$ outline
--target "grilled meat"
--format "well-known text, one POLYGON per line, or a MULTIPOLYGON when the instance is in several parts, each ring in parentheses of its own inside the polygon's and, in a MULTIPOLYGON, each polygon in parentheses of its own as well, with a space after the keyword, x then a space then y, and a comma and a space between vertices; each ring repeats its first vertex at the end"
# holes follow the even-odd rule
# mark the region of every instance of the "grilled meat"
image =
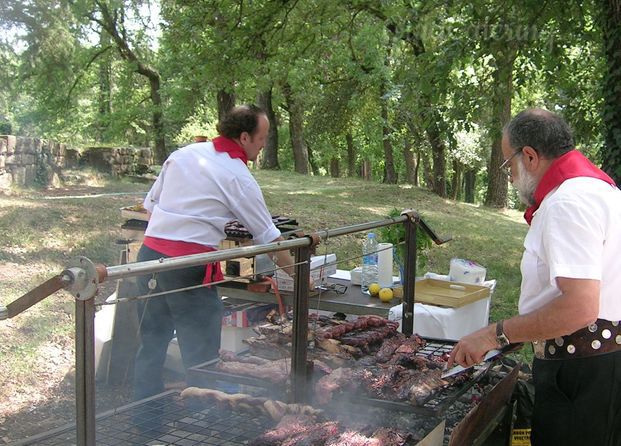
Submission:
POLYGON ((341 429, 340 423, 332 421, 318 423, 312 417, 286 416, 280 422, 274 429, 267 432, 260 436, 250 443, 250 446, 321 446, 339 433, 341 429))
POLYGON ((235 375, 247 376, 261 379, 265 379, 273 383, 282 383, 286 382, 289 376, 290 368, 290 358, 285 358, 262 364, 258 364, 243 362, 229 362, 221 361, 215 365, 217 370, 235 375))
POLYGON ((414 405, 420 405, 429 399, 434 393, 450 384, 441 378, 442 369, 440 364, 436 361, 419 356, 400 356, 402 364, 382 364, 351 370, 343 368, 335 370, 333 374, 322 377, 315 387, 318 404, 326 404, 331 400, 334 393, 355 386, 371 397, 393 401, 408 401, 414 405))
POLYGON ((255 415, 263 415, 271 417, 275 421, 279 421, 288 415, 303 416, 311 418, 314 420, 322 416, 323 412, 308 405, 298 404, 288 404, 281 401, 265 398, 255 397, 245 394, 230 394, 216 390, 193 387, 189 387, 182 391, 180 395, 182 399, 195 399, 203 401, 215 402, 218 406, 240 411, 245 411, 255 415))
POLYGON ((315 393, 316 399, 319 404, 326 404, 332 399, 332 395, 334 391, 341 389, 346 386, 346 384, 351 383, 354 372, 352 368, 338 368, 330 374, 323 377, 315 384, 315 393))
POLYGON ((431 395, 442 388, 446 387, 449 383, 441 378, 441 370, 437 369, 435 370, 429 370, 425 373, 412 374, 410 383, 411 385, 408 394, 408 399, 412 404, 417 405, 424 403, 431 395))
POLYGON ((395 336, 384 339, 384 340, 380 348, 376 354, 375 357, 378 363, 384 363, 390 360, 397 348, 401 346, 407 337, 401 333, 396 333, 395 336))

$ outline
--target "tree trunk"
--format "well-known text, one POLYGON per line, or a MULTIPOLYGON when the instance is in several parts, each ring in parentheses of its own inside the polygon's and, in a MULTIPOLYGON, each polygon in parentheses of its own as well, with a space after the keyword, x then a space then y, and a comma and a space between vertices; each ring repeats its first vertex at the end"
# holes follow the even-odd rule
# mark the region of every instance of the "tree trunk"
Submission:
POLYGON ((476 175, 477 173, 475 169, 469 168, 464 174, 464 201, 467 203, 474 203, 475 190, 476 182, 476 175))
POLYGON ((419 149, 416 153, 416 164, 414 176, 414 183, 412 183, 416 186, 419 186, 419 176, 421 161, 421 153, 419 149))
POLYGON ((144 76, 148 79, 150 88, 150 96, 153 107, 151 123, 154 134, 154 157, 156 162, 163 163, 168 155, 166 150, 164 128, 160 90, 160 76, 158 71, 153 67, 138 58, 136 54, 130 46, 125 34, 120 32, 116 20, 118 14, 112 14, 108 8, 108 6, 101 1, 94 1, 101 13, 101 18, 90 18, 101 25, 110 36, 114 42, 122 58, 134 66, 134 71, 144 76))
POLYGON ((406 182, 410 184, 416 184, 417 167, 417 162, 414 158, 414 154, 412 150, 412 146, 411 139, 407 135, 404 139, 403 152, 406 168, 406 182))
POLYGON ((427 156, 423 156, 422 158, 423 178, 424 186, 430 190, 434 191, 435 189, 434 182, 434 178, 431 166, 429 160, 427 156))
MULTIPOLYGON (((383 182, 389 184, 397 184, 397 175, 395 171, 394 163, 393 150, 391 140, 391 132, 389 124, 389 115, 387 95, 388 91, 388 82, 385 78, 380 85, 380 97, 382 124, 383 146, 385 162, 384 163, 384 177, 383 182)), ((390 62, 393 38, 391 33, 387 47, 387 52, 384 61, 386 72, 390 72, 390 62)))
POLYGON ((264 110, 265 110, 270 123, 270 126, 265 147, 262 152, 263 156, 262 157, 261 168, 266 169, 280 169, 278 158, 278 124, 276 115, 273 109, 272 100, 272 88, 270 85, 270 88, 260 93, 258 97, 258 105, 264 110))
POLYGON ((370 181, 372 178, 372 169, 371 162, 367 159, 365 159, 361 161, 360 168, 360 177, 365 180, 370 181))
POLYGON ((309 158, 308 149, 304 140, 303 131, 303 127, 304 117, 302 107, 299 101, 295 96, 290 86, 287 82, 283 87, 283 91, 287 105, 289 116, 289 127, 290 135, 294 158, 294 168, 295 172, 303 174, 309 174, 308 170, 309 158))
POLYGON ((603 119, 605 127, 604 136, 604 145, 602 149, 603 168, 619 185, 621 181, 621 0, 600 0, 603 11, 604 49, 606 54, 607 68, 604 83, 604 108, 603 119))
POLYGON ((499 169, 504 159, 501 147, 503 126, 511 119, 511 104, 513 91, 512 76, 514 62, 517 52, 515 45, 507 44, 495 53, 495 70, 493 75, 494 87, 493 118, 491 132, 492 148, 490 161, 488 165, 488 186, 485 204, 492 207, 506 207, 508 184, 507 175, 499 169))
POLYGON ((356 156, 352 133, 349 131, 345 134, 347 149, 347 155, 348 177, 354 177, 356 172, 356 156))
POLYGON ((339 159, 335 157, 332 157, 330 161, 330 176, 334 178, 339 178, 340 176, 340 166, 339 159))
POLYGON ((430 111, 425 131, 432 150, 433 168, 433 175, 431 183, 431 187, 434 192, 441 197, 446 197, 446 182, 445 171, 446 173, 445 145, 441 138, 440 131, 438 124, 442 119, 437 111, 430 111))
POLYGON ((312 148, 305 143, 306 147, 307 147, 308 157, 308 162, 310 166, 311 171, 315 176, 319 176, 320 174, 320 170, 315 157, 312 148))
POLYGON ((217 94, 218 117, 220 122, 224 117, 231 109, 235 107, 235 103, 236 99, 233 90, 230 92, 224 89, 220 89, 217 94))
MULTIPOLYGON (((383 182, 389 184, 397 184, 397 178, 394 166, 393 148, 390 139, 390 131, 388 119, 388 107, 386 99, 381 99, 382 134, 383 136, 384 164, 384 177, 383 182)), ((383 98, 386 92, 384 83, 382 87, 381 95, 383 98)))
MULTIPOLYGON (((107 139, 107 129, 109 128, 111 111, 111 62, 109 54, 106 54, 99 59, 99 81, 98 104, 97 133, 97 138, 101 143, 107 139)), ((102 49, 110 46, 110 37, 108 33, 102 30, 100 33, 100 45, 102 49)))
POLYGON ((149 78, 150 86, 151 100, 154 106, 154 110, 152 113, 152 126, 154 130, 155 142, 154 154, 158 163, 163 163, 166 159, 168 155, 165 142, 165 135, 162 109, 160 91, 160 79, 159 74, 149 78))
POLYGON ((463 169, 463 165, 457 159, 453 159, 453 175, 451 183, 451 198, 454 200, 458 200, 461 195, 462 173, 463 169))

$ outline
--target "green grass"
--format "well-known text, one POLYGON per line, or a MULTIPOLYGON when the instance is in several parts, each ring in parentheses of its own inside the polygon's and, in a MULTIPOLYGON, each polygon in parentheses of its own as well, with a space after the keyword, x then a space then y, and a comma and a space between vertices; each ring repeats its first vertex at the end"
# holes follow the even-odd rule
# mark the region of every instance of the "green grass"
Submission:
MULTIPOLYGON (((519 266, 526 226, 519 212, 484 208, 442 199, 427 191, 415 187, 388 185, 354 179, 338 179, 303 176, 287 172, 254 171, 272 213, 296 218, 303 229, 309 232, 383 219, 393 209, 415 208, 439 236, 453 236, 453 241, 441 246, 432 246, 428 253, 427 270, 443 274, 448 274, 450 258, 457 257, 475 260, 487 268, 487 277, 499 281, 492 299, 491 319, 496 320, 516 314, 520 282, 519 266)), ((115 241, 121 237, 120 225, 123 221, 119 209, 123 206, 135 204, 142 200, 141 195, 116 195, 97 197, 46 199, 53 191, 21 190, 9 196, 0 195, 0 239, 0 303, 5 305, 48 278, 65 268, 73 256, 84 255, 96 263, 117 264, 120 248, 115 241)), ((27 382, 29 374, 36 373, 36 355, 43 344, 64 339, 69 346, 73 336, 73 298, 67 293, 61 292, 11 321, 10 326, 0 321, 0 333, 2 337, 0 369, 0 399, 14 388, 6 382, 27 382)), ((365 233, 332 238, 319 246, 316 253, 336 253, 340 269, 350 269, 360 264, 361 246, 365 233)), ((147 191, 149 185, 110 180, 96 175, 92 181, 77 185, 66 193, 72 195, 147 191)))

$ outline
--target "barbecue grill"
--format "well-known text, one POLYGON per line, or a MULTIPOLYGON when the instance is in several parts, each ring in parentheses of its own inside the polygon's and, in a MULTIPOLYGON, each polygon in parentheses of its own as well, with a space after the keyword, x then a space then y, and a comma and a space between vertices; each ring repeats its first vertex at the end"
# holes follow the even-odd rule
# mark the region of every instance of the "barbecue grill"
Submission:
MULTIPOLYGON (((244 226, 236 220, 235 220, 225 224, 225 232, 228 239, 252 239, 252 236, 244 226)), ((272 216, 272 221, 274 224, 281 232, 289 232, 298 229, 298 224, 296 220, 288 217, 278 216, 272 216)))
MULTIPOLYGON (((101 415, 95 421, 94 356, 94 298, 99 283, 105 280, 123 279, 142 275, 237 258, 241 256, 253 256, 285 249, 294 249, 296 259, 293 308, 292 360, 290 401, 301 402, 307 397, 308 373, 307 369, 308 293, 307 283, 310 277, 310 252, 321 240, 403 222, 406 230, 406 247, 415 246, 417 227, 424 229, 437 244, 444 243, 423 222, 415 211, 409 210, 399 217, 381 221, 364 223, 341 228, 300 235, 297 239, 251 247, 242 247, 223 252, 217 252, 109 267, 95 264, 85 257, 74 258, 66 270, 0 310, 0 319, 13 317, 58 290, 64 288, 70 290, 76 298, 76 426, 62 428, 19 444, 96 444, 119 444, 242 444, 274 424, 269 420, 253 421, 254 430, 244 430, 249 419, 255 419, 245 414, 231 423, 232 414, 219 409, 212 413, 208 404, 203 408, 191 407, 180 401, 176 393, 163 394, 101 415), (212 429, 205 416, 216 412, 226 414, 214 421, 212 429), (231 431, 244 426, 241 433, 231 431), (232 441, 235 436, 239 437, 239 443, 232 441)), ((413 332, 414 276, 416 269, 416 249, 407 249, 408 254, 405 259, 403 333, 410 336, 413 332)), ((411 413, 394 411, 374 418, 380 423, 399 421, 398 427, 415 432, 422 428, 403 421, 418 419, 411 413)), ((353 410, 358 412, 385 409, 357 405, 353 410)), ((426 415, 423 421, 438 420, 426 415)), ((443 421, 429 433, 437 432, 443 421)))

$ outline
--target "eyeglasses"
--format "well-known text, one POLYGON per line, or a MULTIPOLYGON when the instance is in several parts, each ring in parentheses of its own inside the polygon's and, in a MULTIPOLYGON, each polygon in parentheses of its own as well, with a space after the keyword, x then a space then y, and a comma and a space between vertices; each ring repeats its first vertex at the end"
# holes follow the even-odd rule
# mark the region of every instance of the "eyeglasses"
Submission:
POLYGON ((507 159, 500 165, 499 169, 504 172, 509 176, 511 176, 511 171, 510 169, 511 165, 509 164, 513 158, 519 154, 521 154, 524 147, 520 147, 516 152, 507 159))
POLYGON ((316 289, 324 291, 333 291, 337 294, 345 294, 347 291, 348 287, 345 285, 335 283, 331 283, 329 284, 322 284, 318 286, 316 286, 316 289))

